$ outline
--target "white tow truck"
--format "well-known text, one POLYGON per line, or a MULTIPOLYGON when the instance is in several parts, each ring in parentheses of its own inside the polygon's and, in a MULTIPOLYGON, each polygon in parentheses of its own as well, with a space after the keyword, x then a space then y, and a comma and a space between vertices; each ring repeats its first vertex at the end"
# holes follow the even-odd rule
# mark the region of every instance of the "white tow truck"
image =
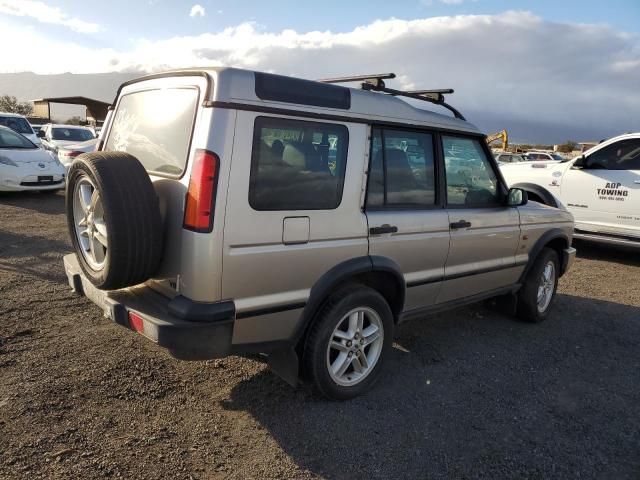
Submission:
POLYGON ((557 207, 561 202, 575 217, 575 238, 611 244, 640 247, 640 132, 618 136, 593 147, 577 158, 567 161, 543 161, 501 164, 501 170, 508 184, 512 187, 518 187, 527 191, 530 200, 557 207))

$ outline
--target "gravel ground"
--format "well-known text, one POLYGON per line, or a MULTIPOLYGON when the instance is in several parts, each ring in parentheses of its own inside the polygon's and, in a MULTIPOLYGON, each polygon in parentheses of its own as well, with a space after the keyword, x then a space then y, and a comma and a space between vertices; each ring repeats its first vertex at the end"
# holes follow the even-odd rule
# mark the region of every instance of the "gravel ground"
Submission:
POLYGON ((523 324, 477 305, 402 325, 384 379, 369 395, 346 403, 330 403, 314 397, 306 387, 293 390, 257 361, 235 357, 211 362, 190 363, 177 361, 141 337, 106 320, 89 301, 72 293, 66 284, 61 258, 70 248, 65 229, 62 195, 6 194, 0 195, 0 478, 299 478, 640 478, 640 258, 638 254, 582 245, 575 268, 561 281, 557 303, 549 321, 539 325, 523 324))

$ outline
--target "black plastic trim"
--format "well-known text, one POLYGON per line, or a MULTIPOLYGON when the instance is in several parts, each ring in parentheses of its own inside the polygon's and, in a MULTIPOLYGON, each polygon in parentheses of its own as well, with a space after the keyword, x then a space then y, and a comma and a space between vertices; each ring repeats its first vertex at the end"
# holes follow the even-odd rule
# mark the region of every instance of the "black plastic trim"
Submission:
POLYGON ((169 313, 180 319, 195 322, 217 322, 233 319, 235 315, 235 306, 233 301, 226 301, 214 303, 203 303, 195 302, 179 294, 168 303, 168 308, 169 313))
MULTIPOLYGON (((541 250, 550 242, 557 239, 563 239, 566 245, 565 248, 571 245, 568 235, 560 229, 556 228, 549 230, 542 235, 534 245, 529 252, 529 259, 525 268, 520 278, 520 283, 523 283, 527 275, 533 266, 534 263, 541 250)), ((562 252, 561 254, 560 263, 563 264, 562 252)), ((561 276, 564 272, 560 272, 561 276)))
POLYGON ((410 282, 407 282, 407 288, 410 288, 443 281, 451 280, 488 273, 519 267, 527 264, 529 262, 523 261, 517 262, 511 265, 507 265, 476 270, 472 272, 440 276, 432 279, 418 280, 410 282))
POLYGON ((272 307, 250 310, 242 312, 236 314, 236 318, 240 319, 277 313, 304 308, 307 302, 296 302, 298 303, 293 303, 276 306, 272 307))
POLYGON ((351 93, 348 88, 314 81, 267 73, 255 72, 255 92, 257 97, 263 100, 277 101, 296 104, 348 110, 351 106, 351 93))
POLYGON ((313 286, 301 317, 292 338, 296 342, 302 338, 309 324, 328 297, 340 283, 347 281, 351 278, 358 275, 373 272, 380 272, 391 273, 395 277, 400 293, 399 307, 393 312, 397 315, 403 310, 406 286, 398 265, 389 258, 378 256, 362 256, 350 259, 335 266, 325 273, 313 286))
POLYGON ((402 313, 400 321, 403 322, 419 317, 440 312, 481 301, 485 299, 515 292, 520 289, 521 285, 520 283, 500 288, 463 298, 439 304, 413 309, 402 313))
POLYGON ((520 188, 526 191, 529 191, 540 197, 545 203, 547 205, 557 208, 559 207, 557 202, 554 196, 549 190, 542 186, 536 184, 523 182, 525 183, 518 183, 511 186, 514 188, 520 188))

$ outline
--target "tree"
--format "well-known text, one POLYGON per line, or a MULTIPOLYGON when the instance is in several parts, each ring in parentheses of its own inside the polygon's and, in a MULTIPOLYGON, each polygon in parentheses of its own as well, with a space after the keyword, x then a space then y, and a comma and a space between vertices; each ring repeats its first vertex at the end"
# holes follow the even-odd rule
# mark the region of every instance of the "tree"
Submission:
POLYGON ((70 118, 65 122, 68 125, 84 125, 87 123, 79 116, 74 116, 70 118))
POLYGON ((569 140, 566 142, 558 146, 558 151, 562 153, 569 153, 576 149, 578 145, 577 144, 577 143, 571 140, 569 140))
POLYGON ((0 97, 0 111, 8 113, 14 113, 22 115, 27 116, 31 115, 33 111, 33 105, 29 102, 19 102, 15 96, 4 95, 0 97))

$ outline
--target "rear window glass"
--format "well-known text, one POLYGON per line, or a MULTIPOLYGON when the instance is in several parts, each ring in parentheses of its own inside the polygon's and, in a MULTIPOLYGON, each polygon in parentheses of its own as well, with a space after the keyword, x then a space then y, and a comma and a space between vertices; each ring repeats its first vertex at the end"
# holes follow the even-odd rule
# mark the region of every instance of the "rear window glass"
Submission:
POLYGON ((21 134, 33 134, 31 127, 27 120, 21 117, 3 116, 0 115, 0 125, 5 126, 21 134))
POLYGON ((255 122, 249 196, 250 205, 257 210, 298 210, 335 209, 341 202, 347 156, 348 140, 348 129, 342 125, 275 118, 258 117, 255 122))
POLYGON ((194 88, 176 88, 172 89, 150 90, 127 94, 121 98, 115 114, 106 144, 106 150, 123 151, 135 156, 148 171, 171 176, 180 176, 186 165, 198 98, 198 90, 194 88))
POLYGON ((94 138, 93 133, 89 130, 85 129, 73 128, 63 128, 57 127, 52 129, 52 140, 69 141, 76 141, 80 142, 89 140, 94 138))

